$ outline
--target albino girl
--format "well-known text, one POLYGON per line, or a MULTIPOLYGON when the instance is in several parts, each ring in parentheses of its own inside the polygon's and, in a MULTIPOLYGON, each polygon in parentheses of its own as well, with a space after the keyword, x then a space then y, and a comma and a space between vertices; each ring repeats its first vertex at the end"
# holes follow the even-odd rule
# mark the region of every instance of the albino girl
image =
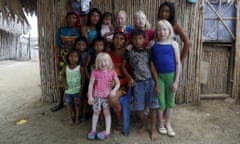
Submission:
POLYGON ((98 139, 103 140, 109 137, 110 133, 111 125, 111 118, 110 109, 109 105, 108 98, 109 97, 115 96, 118 89, 119 89, 120 85, 119 78, 118 80, 117 74, 113 69, 113 63, 110 56, 106 53, 102 52, 97 55, 95 65, 96 69, 92 71, 89 84, 88 91, 88 103, 93 106, 92 126, 91 130, 88 134, 88 139, 92 140, 96 138, 97 135, 98 139), (103 109, 104 116, 105 118, 106 130, 97 133, 96 128, 98 120, 101 110, 102 107, 103 109), (114 81, 115 83, 114 89, 109 85, 109 81, 114 81))
POLYGON ((160 89, 159 103, 160 105, 158 113, 159 115, 158 119, 159 121, 159 130, 160 134, 166 134, 170 136, 175 136, 175 132, 172 127, 171 124, 171 120, 173 109, 175 106, 175 94, 178 87, 179 79, 181 68, 181 63, 180 56, 179 47, 177 42, 173 40, 173 29, 171 24, 166 20, 160 20, 156 25, 155 36, 154 40, 152 40, 149 44, 152 49, 152 52, 154 64, 158 73, 158 78, 160 89), (166 121, 164 125, 163 121, 163 111, 166 110, 166 121))

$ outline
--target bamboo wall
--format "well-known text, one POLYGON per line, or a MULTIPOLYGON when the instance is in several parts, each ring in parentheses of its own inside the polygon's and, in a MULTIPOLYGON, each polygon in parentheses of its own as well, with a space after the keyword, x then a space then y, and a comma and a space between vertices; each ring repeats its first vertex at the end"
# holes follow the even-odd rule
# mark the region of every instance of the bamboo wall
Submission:
MULTIPOLYGON (((38 8, 39 42, 40 51, 39 54, 40 57, 41 81, 43 100, 47 102, 56 102, 58 93, 57 84, 55 56, 55 35, 57 28, 65 25, 65 15, 67 11, 68 7, 66 0, 42 0, 38 2, 38 8)), ((182 25, 190 39, 192 43, 187 59, 184 61, 182 73, 181 78, 180 87, 177 93, 177 103, 195 103, 199 101, 200 87, 199 77, 200 59, 202 48, 202 41, 201 43, 203 18, 202 11, 202 1, 198 1, 198 3, 194 4, 188 4, 182 0, 169 0, 175 2, 176 10, 176 17, 178 22, 182 25)), ((129 16, 129 24, 133 24, 133 16, 135 11, 140 9, 144 11, 153 28, 155 24, 158 10, 159 4, 165 1, 163 0, 92 0, 92 7, 98 7, 102 12, 107 11, 114 12, 114 13, 118 10, 122 9, 126 10, 129 16)), ((239 74, 240 62, 235 63, 235 78, 239 81, 234 81, 233 94, 234 96, 238 95, 239 100, 239 90, 240 79, 239 74)), ((240 55, 240 51, 238 49, 237 54, 235 59, 239 59, 240 55)), ((236 43, 236 47, 240 47, 240 42, 236 43)), ((238 27, 239 29, 239 22, 238 27)))

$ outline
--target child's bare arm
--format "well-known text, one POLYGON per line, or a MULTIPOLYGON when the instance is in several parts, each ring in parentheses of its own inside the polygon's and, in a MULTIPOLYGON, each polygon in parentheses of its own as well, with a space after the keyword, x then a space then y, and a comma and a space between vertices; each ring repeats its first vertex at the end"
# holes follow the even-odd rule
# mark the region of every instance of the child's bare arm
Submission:
POLYGON ((115 96, 117 91, 120 87, 120 81, 117 75, 114 77, 114 79, 115 85, 110 94, 110 96, 115 96))
POLYGON ((172 86, 172 91, 175 92, 176 92, 176 91, 178 87, 181 70, 182 65, 181 67, 180 53, 179 46, 177 42, 175 40, 173 43, 175 57, 176 65, 175 79, 172 86))
POLYGON ((82 96, 83 92, 83 88, 85 83, 85 75, 84 68, 82 67, 80 67, 81 81, 81 86, 79 95, 82 96))
POLYGON ((89 105, 93 105, 93 100, 94 102, 93 95, 93 90, 95 79, 95 78, 91 73, 91 75, 88 88, 88 103, 89 105))
POLYGON ((158 74, 153 62, 152 60, 150 63, 150 66, 151 70, 153 77, 153 78, 155 82, 155 96, 159 96, 160 94, 160 89, 158 79, 158 74))
POLYGON ((126 65, 127 61, 125 60, 123 60, 123 62, 121 66, 121 68, 123 72, 123 73, 126 77, 128 80, 128 85, 129 87, 133 87, 135 85, 135 81, 134 80, 126 69, 126 65))
POLYGON ((69 89, 68 88, 68 86, 66 80, 66 67, 64 67, 64 71, 61 78, 62 80, 63 85, 65 90, 69 89))
POLYGON ((88 67, 90 63, 91 56, 89 55, 88 55, 84 66, 84 70, 86 78, 90 79, 88 78, 90 78, 90 75, 88 71, 88 67))

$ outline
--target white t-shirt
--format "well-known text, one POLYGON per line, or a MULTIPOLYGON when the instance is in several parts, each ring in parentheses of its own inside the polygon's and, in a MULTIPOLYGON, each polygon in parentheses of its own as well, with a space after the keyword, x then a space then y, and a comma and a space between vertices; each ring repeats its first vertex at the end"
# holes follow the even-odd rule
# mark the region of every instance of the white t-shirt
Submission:
POLYGON ((90 7, 90 4, 91 0, 81 0, 81 8, 83 12, 85 12, 89 11, 90 7))

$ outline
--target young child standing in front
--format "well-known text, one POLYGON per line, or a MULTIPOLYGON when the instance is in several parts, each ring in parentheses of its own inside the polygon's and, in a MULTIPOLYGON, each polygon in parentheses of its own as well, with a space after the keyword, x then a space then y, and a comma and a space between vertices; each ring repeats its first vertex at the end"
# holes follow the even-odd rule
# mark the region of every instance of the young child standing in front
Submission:
POLYGON ((64 70, 63 77, 62 75, 63 84, 65 91, 65 100, 68 106, 68 110, 69 124, 71 125, 73 124, 72 115, 73 110, 73 106, 74 104, 76 114, 75 121, 76 124, 79 124, 79 112, 80 104, 82 97, 83 86, 85 81, 84 71, 82 67, 78 64, 79 62, 79 55, 77 50, 75 49, 71 49, 73 50, 70 50, 68 55, 67 56, 67 65, 64 70))
POLYGON ((155 33, 155 39, 149 43, 150 47, 152 47, 153 59, 156 69, 158 73, 158 77, 160 89, 159 103, 160 105, 158 113, 159 115, 159 130, 160 134, 167 134, 170 136, 175 136, 175 133, 171 125, 171 120, 173 109, 175 106, 175 94, 178 87, 179 80, 181 68, 181 63, 180 56, 179 47, 177 42, 173 40, 173 29, 171 24, 166 20, 161 20, 157 23, 155 33), (166 110, 166 122, 164 125, 163 120, 163 111, 166 110))
POLYGON ((88 139, 92 140, 96 138, 97 135, 98 139, 102 140, 106 139, 110 135, 111 123, 111 117, 109 104, 108 99, 109 96, 115 96, 118 89, 119 89, 120 85, 119 78, 118 80, 117 74, 113 69, 113 64, 111 58, 107 53, 102 52, 97 55, 96 59, 95 66, 96 69, 92 71, 89 83, 88 92, 88 103, 93 106, 92 126, 91 130, 88 134, 88 139), (96 129, 99 116, 103 107, 103 111, 105 119, 106 126, 106 130, 101 132, 97 133, 96 129), (114 81, 115 83, 114 89, 109 85, 109 81, 114 81))
MULTIPOLYGON (((78 50, 80 57, 80 58, 81 59, 79 63, 84 69, 84 66, 86 62, 86 60, 89 54, 87 51, 87 39, 84 37, 80 38, 78 38, 75 40, 75 44, 74 48, 78 50)), ((83 98, 80 105, 80 112, 81 114, 80 118, 81 122, 85 121, 87 118, 87 112, 88 108, 87 99, 87 91, 88 83, 85 79, 85 85, 84 83, 82 95, 83 98)))
POLYGON ((155 141, 158 137, 158 133, 156 127, 156 118, 157 110, 159 107, 158 101, 159 89, 157 74, 155 67, 153 63, 151 55, 152 55, 150 49, 146 49, 144 46, 145 38, 145 32, 141 30, 134 30, 131 34, 131 41, 133 45, 133 48, 129 51, 124 54, 124 58, 123 63, 121 68, 128 79, 128 85, 133 88, 134 103, 134 107, 137 112, 140 119, 143 125, 139 131, 140 134, 143 134, 147 128, 147 122, 144 116, 144 112, 145 104, 150 108, 151 118, 151 139, 155 141), (130 64, 133 75, 131 76, 128 72, 125 67, 127 62, 130 64))

